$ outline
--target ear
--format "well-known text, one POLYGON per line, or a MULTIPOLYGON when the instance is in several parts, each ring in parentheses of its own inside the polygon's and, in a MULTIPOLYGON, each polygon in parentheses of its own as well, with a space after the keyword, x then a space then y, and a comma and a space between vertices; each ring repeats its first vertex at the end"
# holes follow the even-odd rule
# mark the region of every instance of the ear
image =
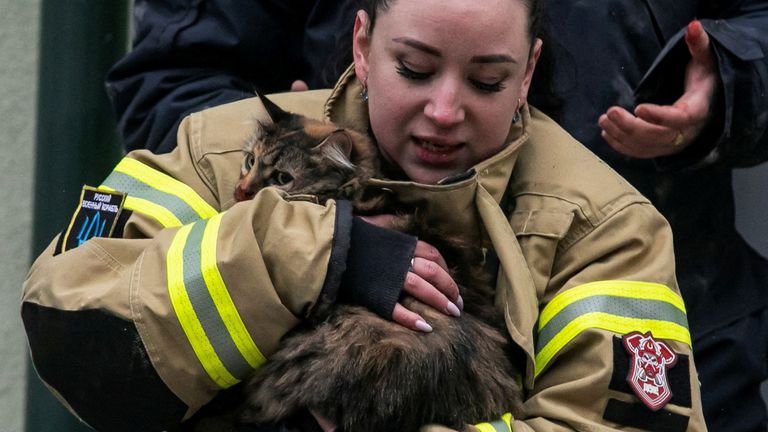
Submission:
POLYGON ((368 59, 370 48, 369 23, 369 16, 364 10, 359 10, 356 15, 353 33, 353 57, 355 68, 355 73, 359 81, 363 82, 367 81, 369 66, 368 59))
POLYGON ((322 150, 330 146, 336 147, 336 150, 341 152, 346 157, 350 159, 353 148, 352 138, 344 129, 338 129, 332 133, 319 144, 315 148, 322 150))
POLYGON ((527 96, 535 69, 538 60, 540 56, 543 44, 542 39, 536 38, 533 44, 526 67, 524 78, 521 87, 520 98, 523 104, 527 103, 527 96))
POLYGON ((353 147, 352 139, 346 131, 340 129, 340 130, 335 131, 314 148, 319 150, 325 158, 331 161, 336 165, 352 169, 354 169, 354 166, 351 161, 351 155, 353 147))
POLYGON ((262 94, 259 96, 266 110, 266 111, 273 123, 278 123, 289 115, 289 113, 283 110, 262 94))

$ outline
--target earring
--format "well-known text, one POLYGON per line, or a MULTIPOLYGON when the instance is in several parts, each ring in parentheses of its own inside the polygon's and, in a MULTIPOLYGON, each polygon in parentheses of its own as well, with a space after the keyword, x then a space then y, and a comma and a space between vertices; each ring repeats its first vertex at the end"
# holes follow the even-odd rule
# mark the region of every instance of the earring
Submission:
POLYGON ((513 113, 512 123, 515 124, 519 122, 521 117, 520 110, 520 108, 521 102, 519 97, 517 100, 517 107, 514 114, 513 113))
POLYGON ((362 81, 362 89, 360 95, 360 96, 363 101, 364 102, 368 102, 369 97, 368 95, 367 82, 367 78, 362 81))

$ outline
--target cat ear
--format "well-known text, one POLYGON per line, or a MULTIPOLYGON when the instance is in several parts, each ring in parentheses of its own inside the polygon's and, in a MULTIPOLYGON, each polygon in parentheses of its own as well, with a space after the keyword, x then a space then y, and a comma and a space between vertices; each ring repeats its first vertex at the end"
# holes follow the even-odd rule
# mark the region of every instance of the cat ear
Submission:
POLYGON ((273 123, 277 123, 289 116, 289 113, 285 111, 275 104, 264 95, 259 95, 259 97, 265 107, 266 111, 273 123))
POLYGON ((332 146, 336 147, 336 151, 340 152, 350 160, 353 147, 352 137, 343 129, 338 129, 333 132, 325 139, 315 147, 320 148, 324 148, 328 146, 332 146))
POLYGON ((351 169, 354 169, 354 165, 350 162, 353 145, 352 139, 347 132, 342 129, 338 129, 332 133, 314 148, 321 151, 324 157, 328 159, 337 165, 351 169))

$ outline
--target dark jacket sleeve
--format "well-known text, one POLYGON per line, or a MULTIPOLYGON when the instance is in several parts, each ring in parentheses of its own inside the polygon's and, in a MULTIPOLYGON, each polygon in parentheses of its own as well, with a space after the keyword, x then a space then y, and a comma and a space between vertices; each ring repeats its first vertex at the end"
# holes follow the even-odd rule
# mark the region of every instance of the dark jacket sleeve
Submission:
MULTIPOLYGON (((712 164, 721 164, 731 167, 752 166, 768 159, 768 137, 765 132, 768 121, 768 56, 768 2, 754 0, 744 0, 731 2, 701 2, 708 4, 698 11, 703 26, 710 38, 717 65, 720 81, 720 87, 713 103, 713 118, 698 140, 678 155, 657 160, 658 166, 663 169, 691 169, 712 164)), ((691 58, 684 40, 685 27, 670 39, 636 90, 638 102, 671 103, 681 95, 685 67, 691 58)))
POLYGON ((181 120, 186 114, 252 96, 257 92, 270 93, 287 90, 293 80, 302 79, 315 86, 319 84, 320 69, 342 36, 350 33, 350 26, 341 24, 352 18, 351 7, 346 7, 346 13, 337 13, 346 6, 334 0, 305 1, 297 0, 286 1, 268 0, 248 1, 237 5, 225 0, 137 0, 134 7, 134 33, 133 50, 113 66, 107 77, 106 84, 118 121, 119 131, 127 150, 146 148, 158 153, 170 152, 176 145, 175 134, 181 120))

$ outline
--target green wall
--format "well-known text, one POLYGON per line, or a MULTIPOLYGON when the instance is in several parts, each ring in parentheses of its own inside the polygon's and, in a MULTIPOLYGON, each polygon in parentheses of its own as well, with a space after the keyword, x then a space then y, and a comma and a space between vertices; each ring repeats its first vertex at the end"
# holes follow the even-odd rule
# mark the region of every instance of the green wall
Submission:
POLYGON ((20 288, 28 267, 31 251, 33 208, 33 188, 37 71, 40 0, 0 0, 0 90, 0 151, 3 156, 0 161, 0 257, 0 341, 0 417, 3 431, 18 432, 23 430, 24 424, 26 357, 26 344, 19 316, 20 288))

